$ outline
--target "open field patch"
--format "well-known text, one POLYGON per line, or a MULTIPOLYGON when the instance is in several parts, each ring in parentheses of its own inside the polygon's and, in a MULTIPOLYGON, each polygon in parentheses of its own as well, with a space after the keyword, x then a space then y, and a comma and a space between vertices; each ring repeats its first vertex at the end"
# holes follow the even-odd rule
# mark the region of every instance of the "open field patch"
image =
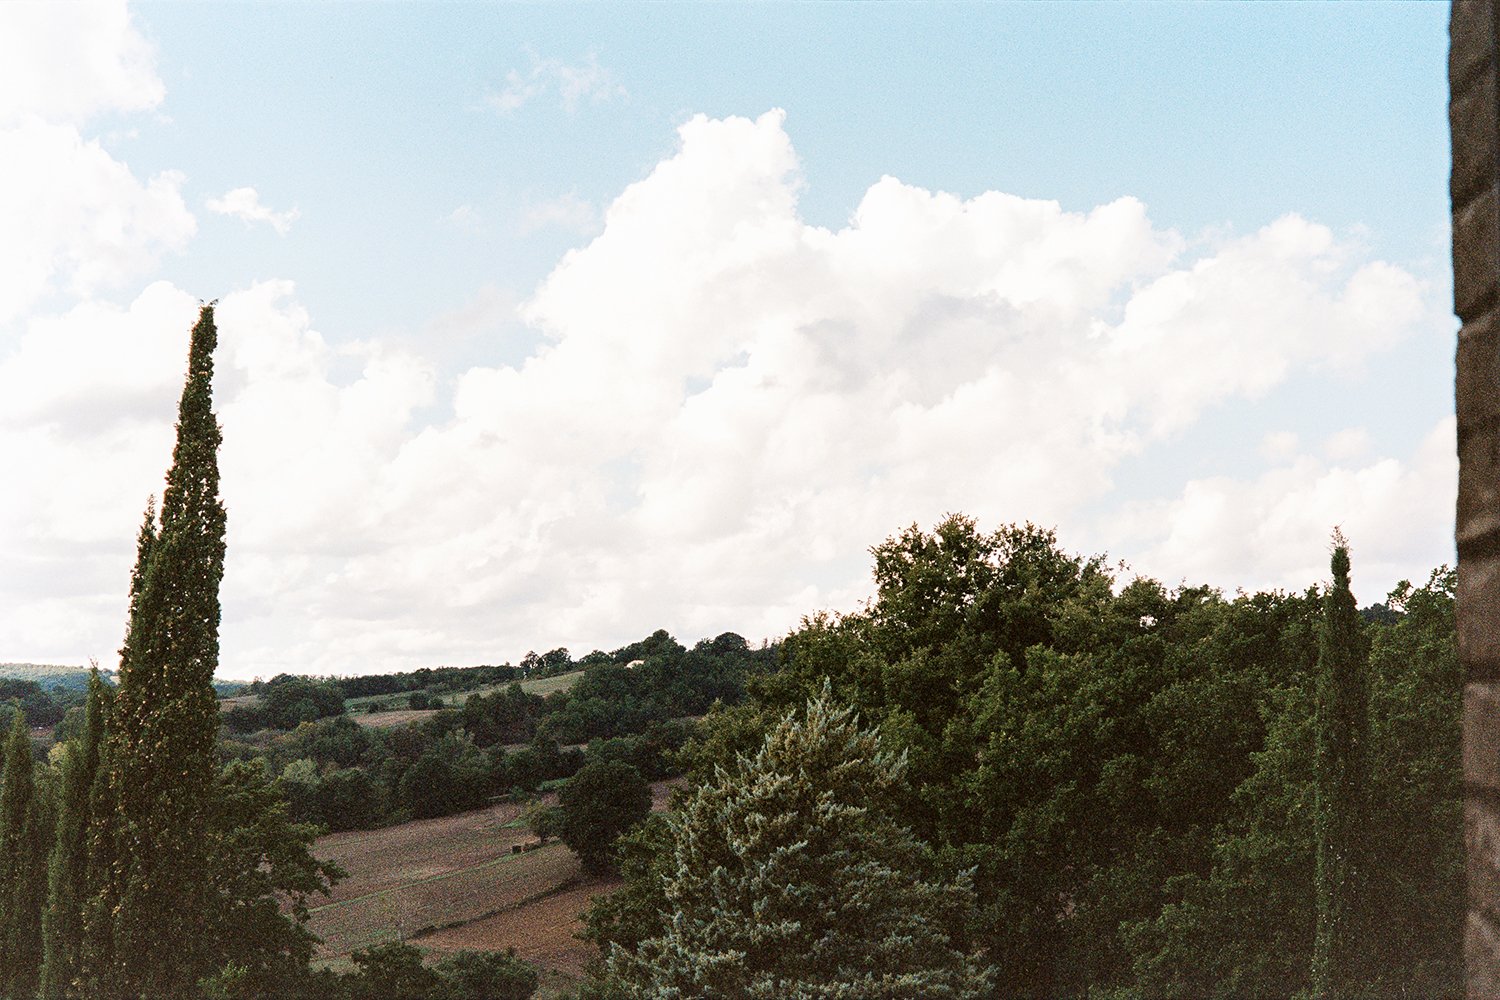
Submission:
MULTIPOLYGON (((325 940, 319 958, 335 964, 355 950, 399 938, 412 940, 424 949, 441 952, 470 948, 501 949, 512 947, 558 982, 572 981, 593 954, 593 946, 576 939, 580 915, 592 896, 613 891, 618 880, 587 877, 572 852, 558 841, 518 854, 512 848, 535 841, 521 817, 531 805, 507 802, 465 813, 376 830, 342 832, 317 839, 313 851, 319 858, 336 861, 350 873, 327 901, 313 907, 310 929, 325 940)), ((664 809, 671 790, 679 781, 653 783, 653 809, 664 809)), ((545 805, 556 801, 551 795, 539 799, 545 805)))
POLYGON ((499 950, 514 948, 519 958, 569 979, 580 977, 596 950, 593 945, 575 937, 582 928, 581 914, 594 896, 613 892, 621 884, 617 878, 584 880, 542 897, 456 927, 442 929, 422 935, 416 943, 426 950, 443 953, 464 949, 499 950))
POLYGON ((435 871, 396 885, 314 908, 310 928, 324 940, 322 954, 336 955, 383 942, 416 936, 432 929, 464 923, 526 904, 575 883, 582 872, 577 859, 564 845, 556 842, 524 854, 503 853, 469 867, 435 871))
POLYGON ((348 716, 358 724, 370 728, 391 728, 422 721, 436 714, 436 710, 421 710, 401 709, 397 710, 371 713, 362 712, 348 716))

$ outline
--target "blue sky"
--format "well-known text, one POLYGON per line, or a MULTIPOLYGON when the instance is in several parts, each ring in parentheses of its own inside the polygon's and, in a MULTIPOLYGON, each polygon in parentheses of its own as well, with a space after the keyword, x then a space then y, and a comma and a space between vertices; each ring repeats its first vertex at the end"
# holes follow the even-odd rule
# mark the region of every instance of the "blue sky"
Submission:
POLYGON ((988 525, 1030 519, 1056 527, 1065 548, 1107 552, 1168 583, 1300 588, 1321 580, 1333 523, 1351 534, 1362 601, 1452 558, 1451 336, 1447 243, 1446 4, 194 5, 84 6, 7 5, 0 17, 1 139, 13 154, 0 199, 0 233, 29 278, 0 300, 0 386, 17 387, 0 416, 0 457, 28 484, 0 508, 9 551, 0 557, 0 659, 107 662, 119 638, 134 522, 168 462, 171 404, 195 299, 223 298, 220 396, 231 529, 223 674, 356 671, 515 659, 531 647, 609 648, 663 626, 689 641, 727 629, 773 638, 817 608, 852 609, 869 591, 866 548, 906 525, 963 509, 988 525))

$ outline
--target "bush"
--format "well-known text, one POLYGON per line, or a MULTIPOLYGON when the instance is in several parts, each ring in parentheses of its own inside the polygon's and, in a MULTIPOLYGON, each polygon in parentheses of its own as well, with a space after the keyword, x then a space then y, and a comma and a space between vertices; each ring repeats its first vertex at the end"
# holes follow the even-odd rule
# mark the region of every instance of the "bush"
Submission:
POLYGON ((443 982, 434 995, 442 1000, 528 1000, 538 988, 538 974, 533 967, 517 958, 512 949, 505 952, 459 951, 437 963, 433 969, 443 982))
POLYGON ((605 761, 584 766, 560 791, 558 836, 576 853, 587 870, 598 874, 615 868, 614 845, 616 839, 649 814, 651 801, 650 789, 645 779, 636 768, 618 761, 605 761))

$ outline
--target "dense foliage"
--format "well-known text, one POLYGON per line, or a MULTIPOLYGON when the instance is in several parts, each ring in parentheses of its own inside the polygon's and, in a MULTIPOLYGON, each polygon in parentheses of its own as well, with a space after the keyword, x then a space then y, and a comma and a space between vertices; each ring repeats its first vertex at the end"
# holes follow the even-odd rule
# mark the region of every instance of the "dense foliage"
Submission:
MULTIPOLYGON (((1370 649, 1367 769, 1369 876, 1359 890, 1394 916, 1369 925, 1360 989, 1377 995, 1440 996, 1457 992, 1462 881, 1458 812, 1458 683, 1453 645, 1452 575, 1444 571, 1420 588, 1402 585, 1383 608, 1356 617, 1344 611, 1329 638, 1321 593, 1223 596, 1214 590, 1137 579, 1117 587, 1101 561, 1062 553, 1051 533, 1027 525, 984 534, 969 518, 950 517, 929 534, 914 527, 874 549, 877 599, 855 615, 811 617, 781 645, 781 671, 752 677, 748 702, 714 712, 684 753, 699 788, 714 787, 718 771, 761 744, 769 728, 828 683, 837 701, 854 706, 909 763, 891 807, 952 874, 972 870, 980 913, 973 939, 999 971, 997 990, 1003 996, 1290 996, 1310 990, 1317 922, 1316 758, 1320 643, 1370 649)), ((661 905, 673 869, 670 843, 648 828, 627 839, 621 853, 627 888, 587 921, 595 940, 632 947, 665 934, 678 907, 661 905)))
POLYGON ((615 870, 614 845, 617 838, 646 817, 650 811, 651 795, 648 783, 635 766, 616 760, 606 760, 585 765, 560 791, 556 824, 557 834, 578 856, 586 870, 597 873, 615 870))
MULTIPOLYGON (((675 755, 693 733, 693 721, 716 703, 734 705, 743 699, 747 681, 774 668, 776 647, 752 649, 741 636, 728 632, 686 648, 662 629, 612 653, 592 652, 580 668, 562 649, 538 658, 534 671, 578 669, 578 680, 569 688, 541 697, 514 681, 472 691, 444 691, 460 707, 444 708, 408 725, 376 728, 360 726, 350 714, 332 712, 279 732, 266 713, 267 699, 279 691, 332 690, 345 681, 282 677, 258 684, 259 703, 230 709, 224 717, 228 737, 219 743, 222 760, 261 760, 278 778, 296 820, 321 824, 331 830, 357 829, 473 809, 502 797, 524 797, 546 784, 573 776, 584 764, 618 760, 653 781, 678 774, 675 755), (252 732, 241 732, 245 724, 268 727, 252 732)), ((425 688, 410 695, 439 697, 425 688)))
POLYGON ((871 1000, 906 998, 977 998, 989 996, 991 970, 982 959, 965 953, 975 905, 967 877, 943 878, 929 850, 900 822, 897 807, 907 759, 882 749, 876 734, 859 729, 849 710, 835 707, 826 695, 808 703, 804 717, 783 717, 754 755, 743 755, 693 794, 670 822, 662 894, 666 904, 662 929, 631 952, 617 946, 610 955, 610 970, 629 996, 657 998, 724 997, 871 1000))

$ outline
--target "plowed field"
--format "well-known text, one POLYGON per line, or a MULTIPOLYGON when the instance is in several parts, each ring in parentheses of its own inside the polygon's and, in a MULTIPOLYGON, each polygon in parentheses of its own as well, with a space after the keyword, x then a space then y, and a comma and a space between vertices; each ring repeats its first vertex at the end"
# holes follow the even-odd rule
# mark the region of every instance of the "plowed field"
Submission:
MULTIPOLYGON (((565 983, 578 975, 595 950, 574 937, 590 897, 614 890, 618 881, 585 877, 571 851, 557 841, 516 855, 511 846, 535 841, 529 830, 517 822, 526 806, 505 803, 477 811, 378 830, 341 833, 320 838, 313 848, 318 857, 336 861, 351 874, 335 889, 331 900, 313 908, 310 928, 324 940, 321 957, 332 960, 368 946, 402 938, 429 950, 443 952, 467 948, 499 950, 514 946, 520 956, 544 969, 546 983, 565 983)), ((653 809, 664 809, 670 788, 667 782, 653 784, 653 809)))

